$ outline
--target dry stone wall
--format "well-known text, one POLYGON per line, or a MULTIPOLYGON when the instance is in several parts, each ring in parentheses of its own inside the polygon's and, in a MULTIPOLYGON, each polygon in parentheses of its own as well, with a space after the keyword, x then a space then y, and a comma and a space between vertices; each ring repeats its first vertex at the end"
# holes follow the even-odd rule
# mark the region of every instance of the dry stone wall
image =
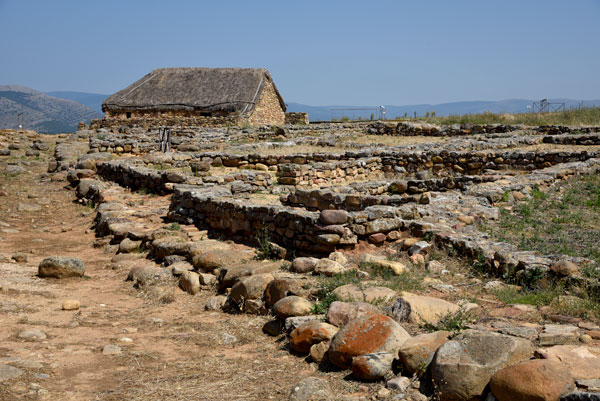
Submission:
POLYGON ((278 97, 273 84, 267 80, 264 87, 259 101, 247 121, 252 125, 263 125, 267 124, 280 126, 285 124, 285 114, 278 97))
POLYGON ((504 133, 525 129, 523 125, 485 124, 486 125, 463 124, 458 124, 443 126, 421 122, 384 122, 380 121, 370 125, 367 130, 368 134, 381 135, 418 136, 455 136, 481 134, 504 133))
POLYGON ((299 164, 293 163, 279 165, 277 173, 278 183, 286 185, 333 185, 347 182, 353 180, 361 180, 380 177, 384 175, 390 178, 428 169, 437 174, 465 174, 478 175, 485 169, 498 170, 508 169, 531 170, 549 167, 556 164, 577 161, 582 161, 596 157, 596 153, 584 151, 576 152, 545 151, 539 152, 514 151, 498 152, 491 151, 469 152, 454 152, 441 151, 437 152, 380 152, 380 156, 361 158, 355 160, 324 163, 299 164))
POLYGON ((288 194, 281 196, 281 204, 305 208, 309 210, 320 210, 337 209, 351 211, 359 211, 373 205, 385 205, 396 206, 408 203, 426 204, 430 202, 426 192, 430 191, 439 192, 444 192, 448 190, 465 190, 469 185, 495 181, 500 177, 492 176, 460 176, 458 177, 446 177, 441 179, 419 180, 402 180, 354 183, 347 187, 340 187, 317 189, 309 189, 295 188, 288 194))
POLYGON ((241 171, 237 173, 221 176, 214 176, 196 177, 180 170, 167 170, 163 171, 151 169, 141 165, 135 165, 128 161, 111 161, 98 163, 97 168, 97 174, 104 179, 119 183, 121 185, 135 190, 144 189, 156 194, 164 194, 172 192, 174 184, 182 184, 191 185, 201 188, 208 188, 217 186, 225 188, 225 194, 240 194, 267 191, 271 188, 273 184, 270 174, 264 172, 246 171, 241 171))
POLYGON ((564 145, 570 145, 591 146, 600 145, 600 134, 590 134, 586 135, 548 135, 543 138, 543 143, 555 144, 564 145))
POLYGON ((148 129, 152 127, 169 126, 174 126, 178 127, 185 126, 214 127, 233 126, 237 126, 241 125, 243 121, 248 119, 238 115, 218 116, 205 116, 184 114, 179 112, 170 112, 163 115, 160 113, 149 113, 132 115, 127 119, 125 112, 114 116, 91 120, 90 125, 90 129, 98 129, 102 128, 109 129, 119 129, 123 127, 148 129))

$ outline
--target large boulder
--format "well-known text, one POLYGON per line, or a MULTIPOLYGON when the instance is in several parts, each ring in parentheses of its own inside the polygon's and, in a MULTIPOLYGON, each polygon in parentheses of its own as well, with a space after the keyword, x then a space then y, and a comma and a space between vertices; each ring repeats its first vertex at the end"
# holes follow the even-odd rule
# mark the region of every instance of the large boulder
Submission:
POLYGON ((134 280, 134 285, 139 288, 145 288, 163 284, 169 282, 172 276, 168 270, 157 266, 151 263, 146 263, 132 268, 128 275, 128 279, 134 280))
POLYGON ((413 373, 423 372, 431 362, 435 353, 440 346, 448 341, 448 338, 451 333, 447 331, 436 331, 436 332, 418 335, 408 339, 403 343, 398 352, 398 356, 400 361, 408 372, 413 373))
POLYGON ((246 300, 258 300, 262 299, 266 286, 274 279, 273 274, 267 273, 265 274, 259 274, 241 278, 232 288, 229 296, 236 304, 241 305, 246 300))
POLYGON ((38 273, 39 277, 45 278, 49 277, 54 278, 81 277, 85 274, 85 267, 81 259, 72 257, 56 256, 48 257, 42 260, 38 268, 38 273))
POLYGON ((325 379, 317 377, 308 377, 296 384, 292 389, 288 401, 328 401, 334 399, 333 395, 331 392, 329 384, 325 379))
POLYGON ((513 365, 520 361, 528 358, 532 355, 533 349, 532 343, 528 340, 496 333, 473 330, 468 330, 454 339, 443 344, 436 353, 431 364, 431 369, 433 384, 440 401, 457 401, 470 400, 476 397, 480 397, 493 374, 502 368, 513 365))
POLYGON ((396 320, 400 322, 406 321, 417 324, 427 322, 433 324, 437 324, 441 318, 449 314, 458 312, 461 308, 457 305, 441 299, 432 297, 417 295, 407 292, 403 292, 400 297, 394 303, 392 310, 393 315, 396 320))
POLYGON ((305 316, 310 314, 312 309, 312 305, 309 301, 304 298, 295 295, 291 295, 281 299, 274 304, 273 309, 274 314, 281 319, 285 319, 289 317, 300 316, 305 316))
POLYGON ((385 376, 392 371, 392 365, 394 358, 394 354, 387 352, 378 352, 369 354, 361 355, 353 358, 352 363, 352 372, 355 377, 361 380, 373 381, 382 379, 385 376))
POLYGON ((536 350, 536 355, 542 358, 556 361, 561 363, 568 368, 573 378, 577 380, 600 379, 600 348, 594 347, 571 345, 558 345, 552 347, 536 350))
POLYGON ((0 364, 0 382, 2 382, 17 378, 26 373, 22 370, 12 366, 3 364, 0 364))
POLYGON ((213 249, 193 257, 193 264, 196 269, 203 271, 210 272, 216 269, 220 269, 226 267, 243 263, 252 260, 254 256, 254 252, 244 251, 240 251, 232 249, 213 249))
POLYGON ((297 286, 292 280, 282 279, 276 279, 269 282, 266 287, 264 293, 264 297, 266 305, 270 308, 278 301, 290 295, 294 295, 298 292, 297 286))
POLYGON ((316 264, 314 271, 316 274, 328 276, 330 277, 343 272, 346 269, 343 265, 333 260, 326 258, 319 260, 316 264))
POLYGON ((180 278, 179 284, 183 290, 187 292, 192 295, 196 295, 200 290, 200 285, 199 274, 195 272, 189 271, 184 271, 180 278))
POLYGON ((354 284, 348 284, 334 289, 333 294, 340 300, 350 302, 360 301, 369 303, 378 302, 386 303, 394 299, 398 295, 395 291, 386 287, 368 287, 364 288, 354 284))
POLYGON ((290 270, 297 273, 308 273, 314 271, 316 265, 319 260, 318 258, 308 257, 300 257, 293 260, 290 270))
POLYGON ((308 353, 312 345, 329 340, 337 333, 338 329, 336 326, 323 322, 314 321, 305 324, 293 330, 290 334, 290 346, 292 350, 301 353, 308 353))
POLYGON ((558 362, 551 360, 529 360, 500 370, 493 375, 490 381, 490 387, 495 397, 500 401, 555 401, 574 390, 575 384, 573 379, 567 368, 558 362))
POLYGON ((190 246, 190 241, 180 236, 170 236, 153 240, 150 246, 152 250, 154 256, 157 260, 161 260, 170 255, 186 255, 190 246))
POLYGON ((328 353, 329 359, 334 365, 343 368, 349 368, 354 357, 367 354, 379 352, 388 352, 395 355, 400 347, 410 336, 399 324, 392 319, 382 314, 372 314, 352 321, 338 331, 332 340, 328 353))
POLYGON ((232 250, 232 245, 225 242, 220 241, 212 239, 202 239, 204 240, 195 241, 189 245, 188 256, 191 259, 199 255, 209 251, 220 250, 232 250))
POLYGON ((334 301, 330 306, 327 312, 326 319, 329 323, 338 327, 341 327, 345 325, 350 321, 372 314, 378 314, 380 313, 379 309, 371 304, 364 302, 350 302, 334 301))
POLYGON ((279 262, 269 261, 251 261, 238 264, 226 266, 219 269, 217 279, 218 289, 222 291, 227 288, 231 287, 240 280, 245 277, 262 274, 273 273, 279 270, 281 265, 279 262))

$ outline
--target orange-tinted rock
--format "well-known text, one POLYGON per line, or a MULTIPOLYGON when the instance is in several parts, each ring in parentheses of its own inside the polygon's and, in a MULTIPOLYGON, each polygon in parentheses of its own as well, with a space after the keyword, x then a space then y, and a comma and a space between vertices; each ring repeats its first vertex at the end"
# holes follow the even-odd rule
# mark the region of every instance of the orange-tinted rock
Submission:
POLYGON ((290 334, 290 345, 293 350, 300 353, 308 353, 312 345, 329 340, 333 337, 338 330, 338 328, 330 324, 323 322, 310 322, 293 330, 290 334))
POLYGON ((386 234, 382 233, 373 233, 375 234, 371 234, 368 238, 368 241, 373 244, 380 244, 386 241, 386 234))
POLYGON ((573 345, 559 345, 551 347, 537 350, 535 354, 545 359, 554 360, 561 363, 568 368, 573 378, 577 380, 596 379, 600 379, 600 349, 593 347, 573 345))
POLYGON ((575 384, 573 379, 567 368, 558 362, 550 360, 537 360, 529 360, 500 370, 493 375, 490 381, 490 386, 495 397, 500 401, 556 401, 562 396, 574 390, 575 384))
POLYGON ((392 319, 382 314, 372 314, 350 322, 337 333, 332 340, 328 353, 329 360, 335 365, 341 368, 348 368, 351 364, 354 357, 371 353, 382 352, 389 352, 395 355, 400 347, 410 336, 399 324, 392 319))

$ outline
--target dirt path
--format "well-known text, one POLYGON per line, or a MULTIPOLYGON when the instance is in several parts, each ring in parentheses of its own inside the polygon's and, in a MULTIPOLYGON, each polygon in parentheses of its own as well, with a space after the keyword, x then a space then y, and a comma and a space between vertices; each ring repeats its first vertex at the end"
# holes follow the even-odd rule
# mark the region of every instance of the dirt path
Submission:
MULTIPOLYGON (((202 310, 204 303, 213 293, 205 292, 193 297, 181 291, 174 291, 174 302, 165 304, 149 301, 124 280, 128 272, 111 269, 112 253, 105 253, 103 247, 93 248, 94 234, 90 229, 94 215, 92 209, 74 203, 73 191, 63 189, 65 183, 39 179, 47 164, 43 159, 26 166, 28 173, 0 177, 0 187, 7 195, 0 198, 0 254, 9 258, 19 252, 27 261, 0 262, 0 364, 10 365, 24 371, 19 377, 0 383, 0 400, 42 399, 55 400, 224 400, 287 399, 291 387, 304 377, 319 374, 301 359, 290 355, 280 344, 261 334, 261 327, 268 318, 244 315, 230 315, 202 310), (53 255, 75 256, 84 260, 87 275, 82 279, 41 279, 36 276, 38 263, 44 258, 53 255), (48 336, 42 340, 26 340, 19 337, 20 332, 37 328, 48 336), (61 306, 65 299, 78 299, 82 305, 79 311, 62 311, 61 306), (121 354, 106 355, 101 352, 106 344, 120 345, 121 354)), ((338 379, 334 387, 343 392, 352 392, 356 384, 338 379)), ((4 172, 5 162, 0 161, 0 170, 4 172)), ((343 376, 342 372, 325 375, 343 376)))

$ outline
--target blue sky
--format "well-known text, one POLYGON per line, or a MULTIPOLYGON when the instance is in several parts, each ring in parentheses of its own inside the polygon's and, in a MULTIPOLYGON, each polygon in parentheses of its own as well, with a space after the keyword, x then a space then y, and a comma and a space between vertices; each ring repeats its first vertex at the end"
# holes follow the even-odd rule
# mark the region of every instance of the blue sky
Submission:
POLYGON ((551 98, 600 99, 600 0, 537 0, 341 1, 260 1, 182 1, 0 0, 0 84, 20 84, 44 91, 67 90, 109 94, 121 89, 157 67, 188 66, 228 67, 263 67, 269 69, 285 101, 317 105, 345 104, 355 105, 439 103, 452 101, 551 98))

